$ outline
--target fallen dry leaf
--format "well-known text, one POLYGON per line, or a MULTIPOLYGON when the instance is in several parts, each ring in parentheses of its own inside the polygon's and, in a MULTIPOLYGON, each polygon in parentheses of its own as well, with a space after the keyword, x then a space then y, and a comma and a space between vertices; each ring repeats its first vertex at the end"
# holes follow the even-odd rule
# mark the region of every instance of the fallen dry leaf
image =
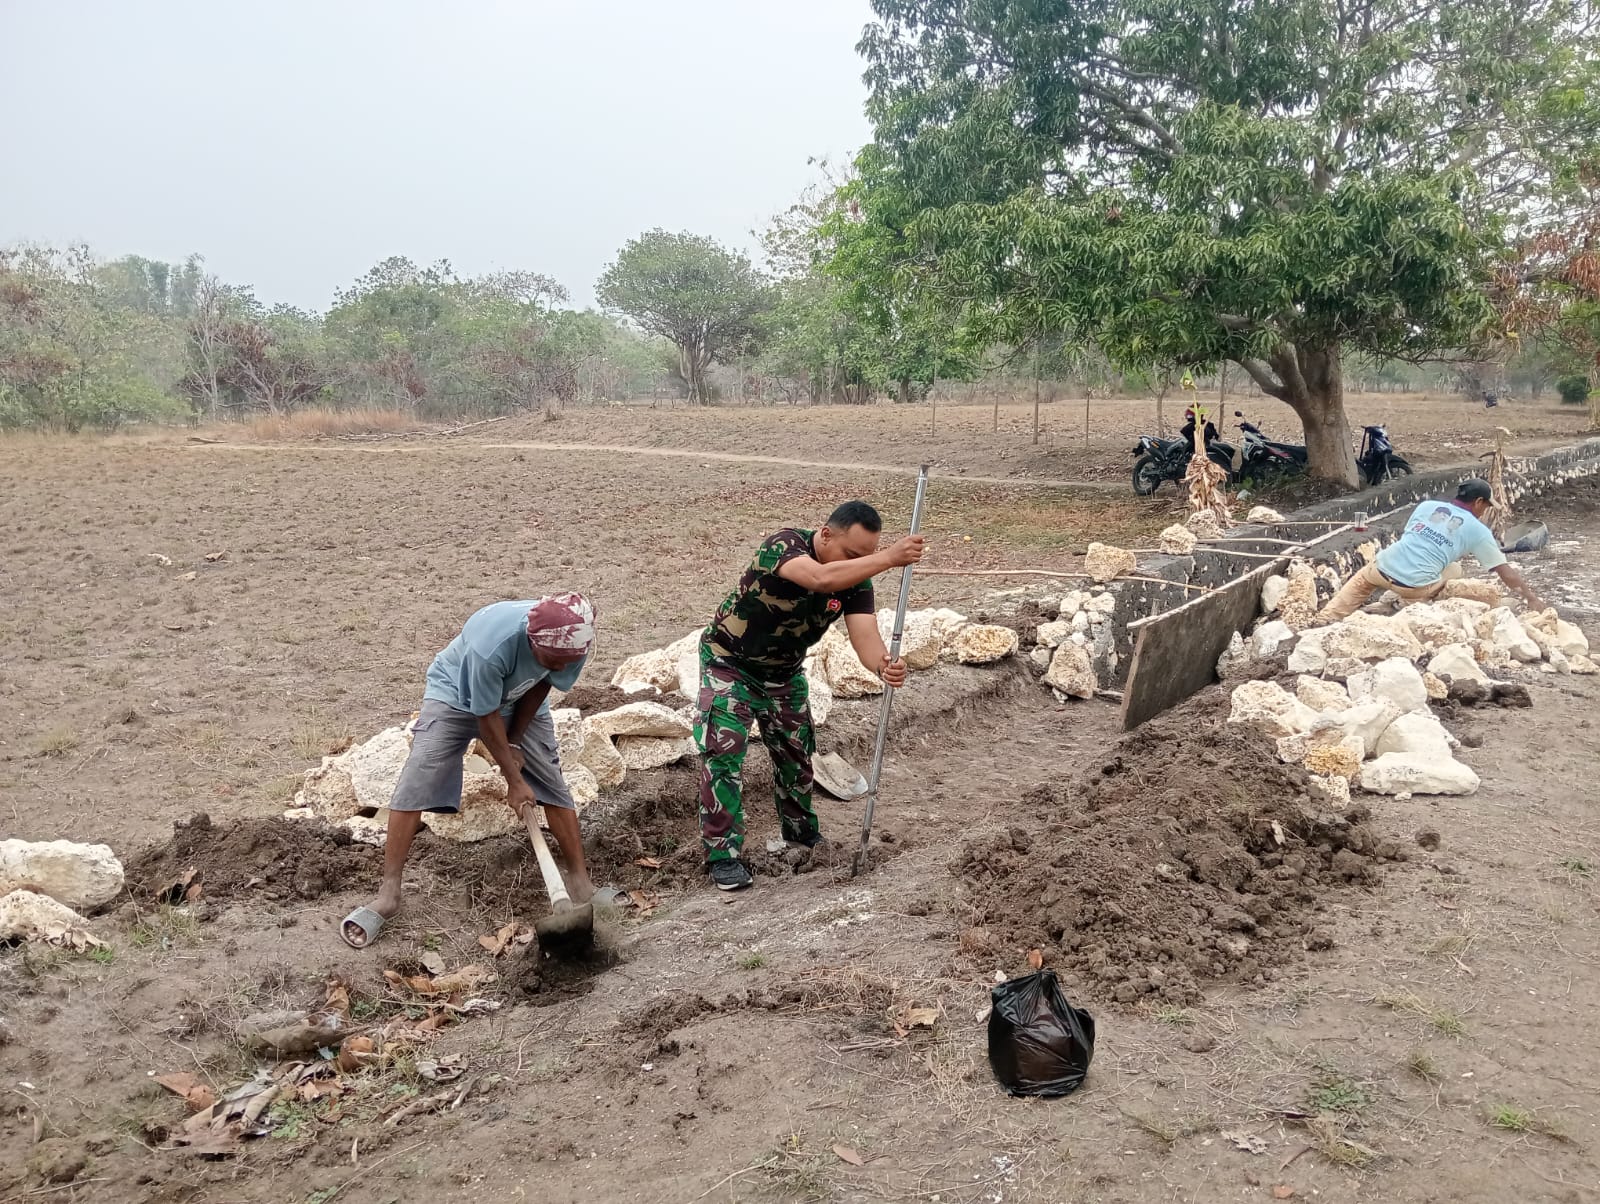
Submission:
POLYGON ((415 1068, 420 1076, 432 1082, 447 1083, 459 1078, 465 1072, 465 1065, 459 1057, 436 1060, 420 1060, 415 1063, 415 1068))
POLYGON ((628 892, 628 898, 641 917, 648 917, 659 905, 659 896, 645 891, 633 890, 628 892))
POLYGON ((371 1038, 360 1036, 350 1036, 341 1043, 336 1062, 339 1070, 349 1073, 359 1070, 369 1057, 376 1057, 376 1047, 371 1038))
POLYGON ((325 1007, 327 1011, 343 1016, 348 1016, 351 1004, 348 985, 334 976, 328 980, 325 1007))
POLYGON ((216 1103, 216 1097, 210 1087, 200 1081, 192 1074, 185 1072, 176 1072, 165 1075, 156 1076, 155 1080, 159 1085, 183 1098, 191 1110, 197 1112, 211 1108, 216 1103))
POLYGON ((859 1167, 864 1166, 865 1160, 858 1152, 847 1146, 837 1144, 832 1147, 833 1152, 843 1161, 853 1166, 859 1167))
POLYGON ((904 1014, 904 1023, 909 1027, 920 1027, 933 1028, 939 1016, 938 1008, 920 1007, 912 1007, 904 1014))
POLYGON ((497 980, 495 972, 482 966, 472 964, 434 978, 421 975, 407 977, 391 970, 384 973, 385 979, 393 985, 402 986, 419 995, 427 996, 446 995, 470 991, 482 985, 497 980))
POLYGON ((204 554, 204 560, 208 562, 217 562, 227 555, 227 551, 217 551, 204 554))
POLYGON ((300 1084, 297 1089, 296 1094, 299 1099, 306 1102, 311 1102, 328 1097, 337 1097, 343 1093, 344 1088, 334 1081, 323 1079, 308 1079, 300 1084))
POLYGON ((147 558, 155 559, 161 567, 168 567, 173 563, 169 556, 159 553, 148 553, 147 558))
POLYGON ((1272 1190, 1273 1199, 1284 1200, 1294 1197, 1296 1193, 1296 1189, 1290 1186, 1284 1185, 1277 1185, 1272 1190))
POLYGON ((1254 1134, 1235 1131, 1223 1131, 1218 1135, 1239 1150, 1258 1155, 1264 1153, 1268 1147, 1264 1139, 1254 1134))
POLYGON ((446 971, 444 960, 438 952, 428 951, 422 954, 419 959, 420 963, 429 974, 436 977, 443 975, 446 971))
POLYGON ((197 573, 194 571, 190 571, 181 575, 179 579, 185 582, 191 582, 197 580, 197 573))
POLYGON ((650 857, 641 857, 634 860, 634 865, 644 868, 659 869, 661 866, 661 862, 658 858, 650 857))
POLYGON ((495 933, 483 935, 478 938, 478 944, 496 958, 503 956, 512 944, 527 944, 532 938, 532 930, 524 930, 513 921, 501 927, 495 933))
POLYGON ((1041 969, 1043 965, 1042 949, 1034 948, 1027 951, 1027 963, 1032 969, 1037 970, 1041 969))
POLYGON ((414 1026, 416 1032, 435 1032, 444 1027, 450 1021, 450 1013, 442 1011, 428 1016, 421 1020, 414 1026))

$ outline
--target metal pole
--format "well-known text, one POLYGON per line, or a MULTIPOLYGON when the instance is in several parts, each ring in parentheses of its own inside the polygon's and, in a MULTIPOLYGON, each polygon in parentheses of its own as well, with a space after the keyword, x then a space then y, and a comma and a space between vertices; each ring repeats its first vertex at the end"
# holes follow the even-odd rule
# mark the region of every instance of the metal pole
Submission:
MULTIPOLYGON (((864 866, 878 794, 889 719, 895 690, 886 684, 883 697, 868 781, 868 789, 860 843, 853 860, 852 877, 858 876, 864 866)), ((908 565, 903 568, 889 651, 890 662, 899 658, 909 598, 913 566, 908 565)), ((930 466, 923 463, 919 472, 909 534, 919 534, 921 518, 930 466)))

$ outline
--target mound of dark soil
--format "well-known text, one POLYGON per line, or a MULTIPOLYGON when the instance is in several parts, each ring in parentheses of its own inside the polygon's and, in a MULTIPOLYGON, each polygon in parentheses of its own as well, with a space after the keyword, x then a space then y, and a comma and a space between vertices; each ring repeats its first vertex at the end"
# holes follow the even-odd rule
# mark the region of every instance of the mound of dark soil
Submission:
POLYGON ((1304 770, 1279 763, 1270 740, 1223 724, 1215 698, 1205 696, 1153 721, 1118 743, 1107 761, 1075 784, 1038 786, 1025 797, 1044 824, 969 844, 953 867, 969 885, 972 928, 963 934, 964 949, 1035 948, 1088 995, 1127 1003, 1147 997, 1181 1003, 1198 1000, 1200 980, 1252 981, 1333 939, 1316 919, 1324 898, 1336 886, 1377 881, 1379 861, 1407 855, 1397 842, 1382 841, 1365 825, 1370 813, 1358 805, 1341 814, 1319 809, 1308 800, 1304 770))
POLYGON ((203 812, 174 824, 173 837, 136 855, 126 867, 127 885, 135 900, 148 901, 191 868, 201 871, 205 898, 225 898, 249 891, 267 899, 316 899, 329 892, 349 889, 353 883, 377 882, 381 854, 354 841, 346 830, 313 821, 247 820, 217 825, 203 812))
POLYGON ((676 694, 659 695, 646 693, 631 695, 620 689, 609 684, 579 684, 554 706, 578 708, 585 717, 614 709, 630 702, 647 701, 657 701, 674 708, 683 705, 684 700, 676 694))

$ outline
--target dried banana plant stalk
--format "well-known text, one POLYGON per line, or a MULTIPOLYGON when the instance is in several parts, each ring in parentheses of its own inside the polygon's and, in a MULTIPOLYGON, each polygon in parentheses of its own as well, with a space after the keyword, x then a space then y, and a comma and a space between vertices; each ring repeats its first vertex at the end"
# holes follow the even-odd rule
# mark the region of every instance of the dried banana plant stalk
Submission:
POLYGON ((1197 514, 1207 512, 1213 513, 1224 527, 1232 523, 1230 502, 1225 489, 1228 473, 1205 454, 1203 443, 1203 423, 1197 423, 1194 439, 1194 448, 1185 477, 1191 508, 1197 514))
POLYGON ((1482 519, 1499 541, 1503 541, 1507 526, 1513 514, 1512 502, 1504 480, 1506 458, 1504 449, 1506 440, 1512 433, 1506 428, 1499 426, 1496 430, 1496 444, 1494 452, 1490 455, 1490 463, 1487 480, 1491 488, 1491 504, 1482 519))

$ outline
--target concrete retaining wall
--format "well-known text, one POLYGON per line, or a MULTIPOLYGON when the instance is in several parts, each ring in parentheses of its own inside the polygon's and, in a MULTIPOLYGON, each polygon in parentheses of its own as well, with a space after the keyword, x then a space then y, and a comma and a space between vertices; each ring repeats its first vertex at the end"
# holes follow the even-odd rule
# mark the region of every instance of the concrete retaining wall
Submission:
MULTIPOLYGON (((1397 537, 1411 508, 1426 498, 1451 498, 1460 481, 1487 472, 1487 467, 1467 467, 1420 473, 1370 489, 1313 505, 1285 517, 1285 523, 1235 528, 1226 543, 1200 546, 1192 556, 1159 556, 1140 561, 1139 575, 1174 582, 1171 586, 1131 581, 1112 582, 1107 588, 1117 600, 1111 623, 1111 650, 1097 665, 1103 687, 1119 688, 1125 683, 1134 645, 1129 625, 1138 620, 1170 610, 1196 595, 1178 583, 1215 587, 1234 581, 1267 562, 1265 558, 1286 554, 1290 543, 1306 542, 1339 530, 1361 512, 1370 516, 1365 530, 1334 533, 1305 555, 1317 565, 1327 565, 1341 578, 1397 537)), ((1520 517, 1537 518, 1537 508, 1527 501, 1573 480, 1600 474, 1600 437, 1531 457, 1508 458, 1505 483, 1520 517)), ((1324 599, 1331 594, 1332 582, 1320 581, 1324 599)))

